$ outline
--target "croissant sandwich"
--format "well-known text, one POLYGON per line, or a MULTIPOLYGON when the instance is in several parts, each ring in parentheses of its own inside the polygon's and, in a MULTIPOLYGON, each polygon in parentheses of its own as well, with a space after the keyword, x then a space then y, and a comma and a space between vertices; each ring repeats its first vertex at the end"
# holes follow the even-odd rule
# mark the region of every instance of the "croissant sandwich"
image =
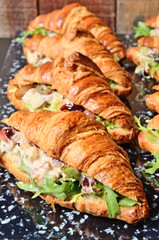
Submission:
POLYGON ((133 28, 135 33, 134 38, 136 39, 140 37, 150 37, 159 36, 159 15, 154 17, 149 18, 144 22, 139 21, 137 26, 133 26, 133 28))
POLYGON ((159 148, 158 144, 159 138, 159 115, 157 115, 154 117, 148 122, 147 127, 144 127, 140 125, 140 123, 138 124, 140 128, 140 130, 142 130, 139 135, 138 138, 139 143, 140 147, 144 150, 152 153, 155 152, 159 153, 159 148))
POLYGON ((58 57, 67 57, 74 52, 79 52, 87 56, 97 64, 108 80, 113 89, 115 93, 121 97, 125 97, 131 93, 132 87, 130 77, 128 72, 126 72, 114 58, 90 33, 79 30, 74 29, 64 35, 60 34, 51 37, 49 36, 35 35, 31 38, 27 38, 24 43, 23 51, 28 63, 33 64, 42 63, 43 61, 47 61, 52 59, 56 59, 58 57))
POLYGON ((45 109, 53 111, 68 110, 79 110, 103 123, 113 139, 120 143, 129 142, 133 140, 137 135, 137 129, 133 118, 131 112, 114 93, 106 81, 104 76, 95 63, 92 62, 88 57, 76 52, 71 55, 67 58, 59 58, 54 62, 48 62, 38 67, 35 67, 31 65, 26 65, 15 77, 15 78, 9 81, 8 91, 8 98, 18 110, 33 111, 38 111, 45 109))
POLYGON ((159 113, 159 91, 159 85, 154 85, 152 89, 158 90, 158 91, 155 92, 151 94, 146 95, 145 98, 146 103, 150 110, 155 112, 159 113))
POLYGON ((127 153, 121 148, 114 143, 105 130, 104 126, 100 123, 80 112, 65 112, 55 113, 44 110, 37 113, 31 113, 22 111, 13 113, 10 118, 5 119, 1 121, 11 126, 2 128, 0 135, 1 165, 17 178, 19 182, 17 184, 20 188, 34 193, 33 197, 41 196, 54 210, 54 205, 57 204, 71 209, 75 209, 98 216, 120 219, 129 223, 135 223, 147 217, 149 210, 142 183, 135 176, 131 168, 127 153))
POLYGON ((143 76, 145 71, 147 73, 151 76, 149 77, 155 78, 158 82, 159 80, 159 56, 157 52, 153 49, 146 47, 141 47, 137 46, 139 47, 129 47, 126 53, 126 57, 137 65, 137 68, 135 69, 135 73, 142 73, 143 76))
POLYGON ((101 19, 97 17, 92 13, 87 10, 87 8, 79 3, 74 3, 69 5, 68 5, 61 9, 60 10, 56 10, 48 14, 43 14, 38 16, 30 22, 28 29, 30 30, 39 28, 40 27, 44 27, 45 29, 59 33, 65 33, 75 28, 83 29, 87 30, 91 33, 92 33, 95 38, 104 45, 105 48, 113 54, 114 54, 120 59, 124 58, 125 56, 125 50, 123 45, 119 40, 113 33, 113 32, 101 19))

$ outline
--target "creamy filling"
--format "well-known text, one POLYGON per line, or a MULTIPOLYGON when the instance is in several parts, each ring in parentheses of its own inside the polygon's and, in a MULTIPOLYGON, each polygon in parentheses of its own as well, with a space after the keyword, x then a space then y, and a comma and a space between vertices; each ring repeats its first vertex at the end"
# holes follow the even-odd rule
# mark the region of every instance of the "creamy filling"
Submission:
MULTIPOLYGON (((13 134, 10 139, 6 137, 6 141, 1 140, 0 143, 0 153, 3 154, 4 152, 16 154, 17 157, 16 162, 19 168, 21 166, 22 162, 27 166, 29 167, 29 170, 31 178, 34 178, 37 183, 40 184, 45 182, 45 175, 51 176, 57 178, 59 177, 62 170, 61 170, 64 163, 63 163, 52 157, 47 156, 45 152, 44 152, 34 144, 29 141, 25 138, 23 134, 13 129, 10 130, 14 133, 13 134)), ((10 129, 8 128, 3 128, 6 129, 10 129)))
POLYGON ((55 90, 53 90, 52 91, 51 86, 42 85, 38 84, 34 87, 29 89, 21 98, 24 104, 28 107, 31 112, 39 111, 43 109, 45 109, 53 111, 60 111, 60 108, 65 105, 72 104, 74 103, 55 90))
POLYGON ((47 62, 51 62, 52 60, 51 58, 47 57, 46 58, 43 54, 36 51, 33 52, 28 49, 27 53, 27 57, 28 63, 33 65, 37 67, 42 65, 47 62))
POLYGON ((35 112, 43 110, 47 110, 59 112, 60 111, 67 110, 72 111, 76 111, 76 110, 84 112, 86 115, 96 119, 98 121, 102 123, 107 129, 108 130, 120 128, 121 130, 122 128, 118 123, 117 125, 114 121, 108 120, 107 120, 85 109, 81 106, 76 104, 72 101, 65 97, 61 94, 55 90, 51 89, 51 86, 47 85, 38 84, 34 84, 27 88, 26 86, 19 87, 19 89, 15 88, 15 93, 16 97, 21 98, 21 99, 23 103, 31 112, 35 112))
POLYGON ((150 36, 159 36, 159 29, 157 28, 153 29, 150 31, 150 36))

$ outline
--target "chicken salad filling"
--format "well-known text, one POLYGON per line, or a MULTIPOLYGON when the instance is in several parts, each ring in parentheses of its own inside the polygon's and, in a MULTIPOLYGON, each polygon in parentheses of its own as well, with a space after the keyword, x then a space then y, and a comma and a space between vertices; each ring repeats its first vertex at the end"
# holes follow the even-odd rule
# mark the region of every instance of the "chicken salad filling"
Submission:
POLYGON ((101 117, 87 110, 80 105, 75 104, 74 102, 65 97, 61 94, 55 90, 49 85, 39 84, 29 84, 31 85, 23 86, 15 86, 11 91, 15 93, 16 98, 21 100, 24 105, 32 112, 37 112, 43 110, 48 110, 56 112, 59 112, 65 110, 72 111, 76 111, 76 110, 84 112, 87 115, 96 119, 96 120, 101 122, 107 129, 108 130, 121 128, 124 129, 118 124, 111 120, 108 120, 101 117))

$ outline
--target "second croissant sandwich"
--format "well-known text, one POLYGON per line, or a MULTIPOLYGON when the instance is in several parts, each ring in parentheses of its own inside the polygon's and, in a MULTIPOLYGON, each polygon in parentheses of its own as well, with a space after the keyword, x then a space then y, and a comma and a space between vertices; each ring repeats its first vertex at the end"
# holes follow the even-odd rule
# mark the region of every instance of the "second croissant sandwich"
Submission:
POLYGON ((33 111, 39 111, 43 109, 47 109, 52 111, 69 110, 79 110, 103 123, 107 129, 112 138, 119 143, 130 142, 136 137, 138 132, 133 118, 131 112, 114 93, 106 81, 104 76, 95 63, 94 63, 87 57, 79 53, 74 53, 67 58, 59 58, 54 62, 48 62, 38 67, 35 67, 31 65, 26 65, 15 77, 15 78, 9 81, 8 94, 9 99, 15 106, 18 110, 33 111))
POLYGON ((131 93, 132 87, 130 77, 128 72, 121 67, 119 63, 115 60, 111 53, 104 48, 93 36, 93 35, 88 32, 73 29, 66 34, 57 34, 51 37, 49 36, 36 35, 31 38, 27 38, 24 43, 23 50, 28 63, 32 64, 36 64, 43 61, 51 59, 55 60, 58 57, 67 57, 74 52, 79 52, 87 56, 96 63, 110 83, 110 85, 116 94, 121 97, 126 97, 131 93))
POLYGON ((11 127, 4 127, 0 132, 0 149, 1 155, 0 160, 0 164, 4 167, 20 181, 17 184, 20 188, 34 193, 34 197, 41 196, 54 210, 54 205, 58 204, 64 207, 75 209, 97 216, 115 218, 131 223, 135 223, 147 217, 149 209, 141 181, 135 176, 131 168, 127 153, 120 147, 116 145, 106 132, 102 124, 80 112, 66 112, 54 113, 46 110, 37 113, 21 112, 15 112, 9 118, 2 121, 11 127))
POLYGON ((107 49, 109 51, 113 54, 114 54, 120 59, 124 58, 125 56, 125 50, 123 45, 115 35, 114 35, 112 30, 101 19, 97 17, 92 13, 84 6, 79 3, 75 3, 67 5, 61 9, 56 10, 48 14, 43 14, 38 16, 29 23, 29 30, 35 29, 40 27, 44 27, 45 29, 59 33, 64 33, 68 32, 72 29, 77 28, 86 30, 93 34, 96 39, 104 45, 107 49))

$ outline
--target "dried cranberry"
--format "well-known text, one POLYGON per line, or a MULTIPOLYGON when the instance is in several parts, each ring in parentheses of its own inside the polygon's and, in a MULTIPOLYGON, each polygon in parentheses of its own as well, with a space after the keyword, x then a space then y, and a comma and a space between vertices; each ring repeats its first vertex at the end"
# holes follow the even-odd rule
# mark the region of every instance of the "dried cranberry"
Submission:
POLYGON ((85 186, 88 187, 89 187, 89 181, 87 177, 84 177, 82 180, 82 184, 85 188, 85 186))
POLYGON ((6 135, 8 139, 12 139, 11 138, 14 134, 14 130, 11 128, 4 128, 3 131, 5 135, 6 135))
POLYGON ((60 110, 62 111, 66 110, 71 111, 79 111, 83 112, 85 110, 82 106, 72 103, 74 104, 66 104, 61 106, 60 110))

